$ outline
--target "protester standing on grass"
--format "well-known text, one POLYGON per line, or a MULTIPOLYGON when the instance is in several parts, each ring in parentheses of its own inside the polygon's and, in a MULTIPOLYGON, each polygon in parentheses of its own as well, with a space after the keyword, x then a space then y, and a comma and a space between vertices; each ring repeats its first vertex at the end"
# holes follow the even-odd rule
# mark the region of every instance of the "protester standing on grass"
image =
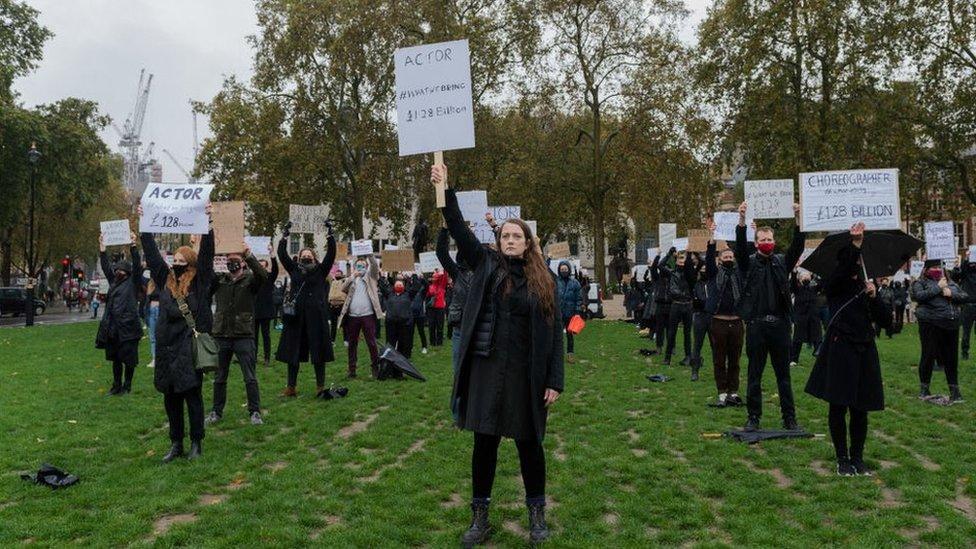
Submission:
MULTIPOLYGON (((201 389, 203 376, 195 367, 193 359, 193 332, 181 309, 192 318, 197 332, 211 333, 213 325, 211 306, 211 288, 213 283, 214 235, 212 229, 199 240, 199 254, 190 246, 180 246, 173 255, 173 264, 171 269, 160 253, 152 233, 141 233, 140 238, 153 281, 159 292, 159 316, 156 327, 157 347, 154 376, 154 387, 164 395, 164 403, 169 423, 169 433, 172 446, 163 459, 164 464, 183 455, 184 423, 183 409, 185 404, 189 418, 191 447, 187 458, 192 459, 202 456, 202 441, 204 437, 204 408, 201 389)), ((210 216, 213 207, 208 203, 206 213, 210 216)), ((138 215, 144 214, 140 205, 138 215)))
MULTIPOLYGON (((472 523, 461 539, 466 546, 484 543, 491 533, 488 512, 497 461, 497 450, 502 437, 514 439, 519 454, 528 510, 531 541, 538 542, 547 539, 549 534, 545 519, 545 457, 542 443, 545 433, 548 407, 556 401, 563 390, 563 359, 561 315, 553 277, 543 260, 529 227, 520 219, 507 220, 496 235, 497 251, 484 248, 464 221, 454 191, 447 190, 447 207, 441 211, 451 235, 458 244, 460 257, 471 267, 472 275, 461 325, 460 351, 461 363, 454 385, 454 399, 458 399, 458 426, 475 433, 472 460, 472 523)), ((436 164, 432 170, 432 182, 447 183, 447 167, 436 164)))
POLYGON ((785 256, 775 254, 774 232, 769 226, 756 229, 756 253, 751 254, 747 241, 746 215, 748 203, 744 202, 739 206, 739 223, 736 229, 735 258, 737 266, 744 278, 743 292, 739 304, 739 316, 746 322, 746 350, 748 361, 747 407, 749 416, 744 430, 751 431, 758 430, 762 413, 762 377, 768 356, 776 377, 784 429, 798 431, 789 366, 790 338, 790 272, 795 268, 804 249, 805 236, 799 229, 799 205, 794 205, 797 222, 791 244, 785 256))
POLYGON ((956 279, 960 288, 967 296, 971 296, 969 301, 962 304, 960 313, 962 332, 962 359, 967 361, 970 357, 970 344, 971 336, 976 318, 976 303, 973 299, 976 295, 976 263, 972 263, 969 257, 965 257, 962 261, 958 274, 956 275, 956 279))
POLYGON ((207 424, 217 423, 222 418, 227 396, 227 382, 232 356, 239 362, 246 389, 248 411, 252 425, 261 425, 260 398, 256 369, 257 359, 254 309, 258 294, 268 278, 268 273, 252 253, 248 245, 243 243, 243 253, 231 253, 226 256, 227 273, 216 276, 213 290, 215 306, 213 334, 218 346, 218 365, 213 388, 213 408, 206 420, 207 424))
POLYGON ((139 300, 142 289, 142 279, 140 275, 133 275, 134 269, 141 264, 140 254, 135 244, 136 238, 135 233, 131 233, 130 260, 126 262, 123 257, 113 263, 109 260, 102 235, 99 236, 99 259, 102 271, 109 280, 109 289, 106 295, 105 311, 99 325, 96 338, 96 348, 104 349, 106 360, 112 361, 113 383, 108 395, 119 395, 131 392, 134 371, 139 359, 139 343, 143 335, 142 326, 139 316, 139 300))
MULTIPOLYGON (((691 356, 692 290, 694 285, 686 268, 691 260, 687 253, 682 252, 677 255, 676 265, 673 269, 667 264, 659 268, 662 277, 669 281, 667 286, 671 302, 670 306, 666 353, 662 364, 666 366, 670 365, 676 342, 679 324, 682 324, 684 357, 679 364, 685 366, 690 364, 691 356)), ((674 247, 668 254, 674 254, 674 247)))
MULTIPOLYGON (((705 264, 705 277, 707 292, 705 311, 711 315, 711 323, 709 332, 716 388, 718 392, 717 402, 719 406, 742 404, 738 393, 740 382, 740 360, 744 336, 744 326, 738 312, 743 291, 744 275, 736 266, 733 250, 726 247, 720 252, 718 265, 715 260, 716 250, 716 241, 711 237, 707 245, 705 264)), ((714 234, 715 226, 714 222, 709 222, 709 234, 714 234)))
POLYGON ((814 353, 821 343, 821 327, 817 302, 820 289, 813 281, 810 273, 794 271, 791 275, 791 289, 793 297, 793 329, 790 359, 790 366, 795 367, 799 362, 802 349, 804 344, 808 344, 814 353))
POLYGON ((429 324, 430 345, 433 347, 438 347, 443 345, 446 312, 446 293, 449 280, 445 273, 436 269, 432 276, 428 289, 427 297, 429 298, 429 305, 427 309, 429 324))
POLYGON ((343 283, 343 291, 347 295, 345 303, 341 312, 340 325, 344 327, 344 331, 348 345, 348 378, 357 377, 358 344, 361 333, 365 340, 371 359, 371 373, 374 379, 378 375, 378 351, 376 342, 378 322, 384 317, 380 304, 378 282, 380 275, 380 269, 377 260, 371 255, 367 257, 359 257, 354 261, 351 275, 343 283))
POLYGON ((671 306, 670 289, 670 277, 661 268, 669 264, 674 254, 673 246, 663 259, 659 256, 655 258, 650 268, 654 287, 654 308, 655 316, 654 335, 657 354, 663 354, 669 328, 669 319, 671 306))
MULTIPOLYGON (((262 282, 255 297, 254 310, 254 331, 255 353, 259 347, 259 336, 263 345, 263 360, 266 367, 270 366, 271 346, 271 340, 270 333, 272 324, 275 319, 276 308, 273 295, 279 271, 277 258, 271 257, 270 262, 270 273, 262 282)), ((261 270, 268 272, 269 264, 268 260, 260 260, 261 270)), ((272 253, 271 248, 267 252, 272 253)))
POLYGON ((708 288, 704 275, 704 263, 696 252, 692 257, 694 262, 686 262, 685 273, 686 279, 692 288, 692 349, 690 366, 692 370, 691 381, 698 381, 703 360, 701 354, 705 340, 707 339, 711 323, 711 315, 705 308, 708 296, 708 288))
POLYGON ((861 248, 864 238, 864 222, 859 222, 850 229, 851 244, 839 250, 836 268, 824 284, 832 319, 824 341, 806 386, 806 392, 829 403, 828 422, 837 460, 837 471, 840 476, 871 475, 863 460, 863 455, 868 428, 868 412, 884 410, 884 397, 880 364, 872 323, 889 328, 892 320, 891 312, 878 297, 876 286, 865 278, 862 263, 861 248), (850 413, 849 428, 844 418, 850 413))
POLYGON ((426 311, 427 281, 422 277, 415 273, 411 276, 409 289, 413 296, 412 311, 414 319, 414 325, 415 329, 418 333, 421 343, 421 353, 425 355, 428 353, 428 341, 426 333, 427 318, 426 311))
MULTIPOLYGON (((571 277, 571 267, 568 261, 563 260, 558 263, 558 276, 556 282, 556 293, 562 315, 562 324, 564 329, 568 328, 569 323, 573 316, 577 314, 581 306, 582 296, 580 283, 571 277)), ((566 360, 570 363, 574 362, 574 335, 567 330, 565 331, 567 344, 566 351, 566 360)))
POLYGON ((921 344, 921 355, 919 363, 920 397, 929 396, 933 367, 936 362, 944 369, 952 401, 963 401, 958 381, 960 305, 968 302, 969 296, 957 285, 945 276, 940 260, 927 260, 924 264, 923 276, 911 285, 911 297, 917 303, 916 313, 921 344))
POLYGON ((906 309, 909 303, 909 295, 907 282, 897 281, 893 283, 893 299, 894 315, 893 332, 900 333, 904 327, 906 309))
POLYGON ((295 398, 300 362, 312 361, 316 380, 316 396, 322 395, 325 390, 325 363, 335 361, 333 343, 329 336, 330 313, 327 298, 329 291, 328 276, 335 258, 336 246, 331 222, 326 222, 327 234, 327 249, 324 262, 318 262, 314 251, 308 248, 300 250, 297 263, 288 253, 287 244, 291 225, 287 224, 278 246, 278 259, 290 276, 289 311, 283 307, 283 329, 276 353, 275 359, 287 365, 287 385, 281 396, 295 398))

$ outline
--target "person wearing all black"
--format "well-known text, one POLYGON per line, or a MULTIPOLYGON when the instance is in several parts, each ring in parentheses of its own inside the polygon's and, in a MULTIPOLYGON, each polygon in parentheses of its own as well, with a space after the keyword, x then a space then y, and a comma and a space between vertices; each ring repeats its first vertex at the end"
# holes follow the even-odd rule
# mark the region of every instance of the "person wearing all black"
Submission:
POLYGON ((961 340, 962 344, 962 360, 968 360, 970 355, 970 340, 976 318, 976 283, 976 263, 971 263, 968 257, 962 261, 956 279, 962 291, 970 296, 970 301, 962 304, 960 314, 961 318, 962 336, 961 340))
POLYGON ((798 273, 794 271, 791 275, 791 287, 793 298, 793 331, 790 358, 790 366, 795 367, 799 362, 801 352, 804 343, 808 344, 814 353, 821 343, 821 326, 817 302, 820 291, 809 273, 798 273))
MULTIPOLYGON (((718 397, 717 402, 719 406, 742 404, 738 393, 740 382, 740 360, 744 336, 744 325, 738 313, 739 302, 743 293, 744 278, 742 272, 736 268, 733 251, 727 247, 722 250, 716 264, 716 242, 710 238, 706 248, 705 271, 706 295, 705 310, 711 317, 709 336, 712 350, 713 370, 718 397)), ((714 234, 715 225, 711 222, 708 233, 714 234)))
MULTIPOLYGON (((555 279, 546 265, 528 226, 520 220, 508 220, 496 237, 498 251, 484 248, 464 221, 454 191, 447 189, 447 207, 441 210, 451 235, 458 244, 460 257, 471 267, 472 273, 460 329, 460 369, 455 379, 453 395, 458 399, 458 426, 474 433, 474 447, 472 455, 472 524, 461 540, 467 546, 486 542, 490 534, 488 510, 497 461, 497 450, 502 437, 515 439, 525 488, 532 542, 541 542, 550 536, 545 520, 545 456, 542 443, 545 434, 548 410, 563 390, 563 356, 561 315, 555 293, 555 279)), ((446 167, 434 165, 432 180, 446 181, 446 167)))
MULTIPOLYGON (((193 332, 181 310, 180 301, 185 304, 198 333, 211 333, 213 326, 211 303, 211 288, 214 278, 213 264, 215 244, 213 230, 199 238, 199 254, 188 246, 182 246, 174 252, 172 269, 164 260, 151 233, 140 233, 142 246, 151 275, 159 294, 159 316, 156 327, 157 337, 157 349, 154 373, 154 385, 164 396, 164 403, 169 422, 169 435, 173 446, 163 458, 165 464, 183 455, 184 423, 183 409, 185 404, 189 421, 191 447, 187 458, 192 459, 202 456, 202 441, 204 437, 204 407, 202 393, 203 373, 195 368, 193 358, 193 332)), ((207 211, 208 217, 212 208, 208 204, 207 211)))
MULTIPOLYGON (((668 366, 675 348, 679 323, 683 328, 683 339, 684 357, 680 363, 684 366, 690 364, 691 356, 692 298, 693 278, 695 270, 687 254, 681 252, 677 257, 675 269, 670 268, 667 264, 659 267, 662 279, 668 280, 668 288, 670 303, 667 345, 663 365, 668 366)), ((674 253, 674 247, 669 252, 669 256, 674 253)))
POLYGON ((705 341, 708 337, 711 323, 711 314, 707 312, 705 305, 707 301, 708 289, 703 272, 704 268, 703 262, 697 254, 691 256, 694 260, 690 266, 687 260, 685 269, 687 282, 692 285, 692 325, 693 339, 691 359, 692 374, 691 381, 699 381, 699 371, 702 365, 702 357, 701 352, 705 341))
POLYGON ((288 286, 287 279, 283 281, 274 282, 274 289, 272 294, 274 305, 274 317, 277 323, 276 328, 277 330, 283 329, 282 318, 282 309, 288 286))
POLYGON ((96 335, 96 348, 105 350, 105 359, 112 362, 113 383, 108 395, 119 395, 131 392, 132 380, 139 357, 139 343, 143 335, 142 326, 139 315, 139 299, 143 292, 141 273, 133 275, 134 266, 141 266, 141 261, 139 251, 135 244, 135 235, 133 232, 130 249, 130 260, 126 261, 123 257, 114 262, 110 261, 101 234, 99 238, 100 253, 99 258, 102 271, 109 280, 109 289, 106 294, 104 312, 96 335))
POLYGON ((862 460, 868 428, 868 412, 884 410, 884 399, 881 369, 872 323, 889 326, 892 320, 891 311, 878 299, 876 287, 864 278, 861 262, 861 246, 864 234, 864 223, 857 223, 850 231, 852 243, 839 251, 835 270, 826 280, 824 291, 828 300, 832 318, 821 351, 818 355, 805 388, 806 392, 829 403, 828 423, 836 455, 838 474, 844 476, 871 474, 862 460), (845 417, 848 413, 851 417, 848 427, 845 417))
MULTIPOLYGON (((648 330, 647 335, 649 339, 654 340, 656 336, 657 308, 655 297, 657 285, 656 278, 652 280, 652 273, 656 273, 657 263, 660 256, 656 256, 652 261, 652 265, 644 271, 643 280, 644 293, 643 296, 644 304, 641 316, 641 330, 648 330)), ((660 341, 656 348, 650 350, 650 354, 657 354, 660 347, 660 341)))
POLYGON ((312 361, 316 380, 316 397, 325 392, 325 363, 335 361, 333 342, 330 337, 330 310, 328 300, 330 285, 328 277, 336 255, 336 244, 331 223, 327 223, 327 250, 324 262, 318 262, 313 250, 306 248, 299 251, 297 263, 288 253, 287 246, 290 231, 287 225, 278 247, 278 258, 290 277, 290 301, 294 303, 294 315, 283 314, 284 327, 275 356, 276 360, 287 364, 287 385, 281 395, 285 397, 295 397, 300 362, 312 361))
POLYGON ((240 366, 246 389, 247 407, 252 425, 263 425, 260 408, 260 395, 256 370, 257 356, 255 325, 255 311, 258 295, 268 278, 268 274, 246 244, 242 242, 243 252, 226 254, 227 273, 216 275, 212 290, 215 307, 213 331, 218 347, 218 367, 213 384, 213 409, 204 422, 211 424, 218 422, 222 417, 227 398, 227 382, 232 358, 236 358, 240 366))
POLYGON ((893 285, 893 296, 894 318, 893 329, 895 333, 900 333, 904 325, 904 315, 909 303, 909 299, 908 286, 907 282, 896 281, 893 285))
MULTIPOLYGON (((775 254, 775 242, 773 229, 761 226, 756 232, 756 252, 751 255, 747 241, 746 215, 748 206, 744 201, 739 208, 739 223, 736 228, 735 261, 744 279, 743 290, 739 304, 739 315, 746 324, 746 351, 748 359, 747 405, 748 417, 745 431, 758 431, 762 413, 762 376, 769 358, 776 377, 784 430, 798 430, 789 365, 790 339, 790 272, 795 268, 804 249, 805 236, 796 224, 791 244, 785 255, 775 254)), ((800 207, 793 205, 798 217, 800 207)))
POLYGON ((426 297, 428 290, 428 285, 425 278, 414 273, 411 278, 409 289, 413 296, 412 310, 414 318, 414 328, 418 333, 422 344, 421 353, 426 355, 428 352, 428 342, 426 332, 427 319, 426 310, 426 297))
POLYGON ((387 335, 386 341, 389 346, 397 351, 407 359, 411 358, 413 345, 413 321, 412 304, 413 296, 409 293, 403 280, 397 279, 392 286, 392 289, 384 299, 386 310, 385 320, 387 335))
POLYGON ((927 260, 924 265, 923 275, 911 285, 911 297, 917 304, 915 312, 918 321, 921 344, 921 357, 919 363, 920 397, 929 396, 933 367, 936 362, 944 369, 950 393, 950 399, 954 401, 962 401, 958 380, 960 305, 968 302, 970 298, 958 285, 946 278, 940 260, 927 260))
MULTIPOLYGON (((279 272, 278 261, 273 256, 270 261, 270 273, 262 283, 257 293, 254 304, 254 333, 255 349, 259 349, 259 336, 263 342, 263 357, 265 367, 270 366, 271 346, 270 330, 272 324, 276 317, 276 308, 274 295, 275 285, 279 272)), ((267 260, 261 260, 260 264, 263 270, 267 273, 269 265, 267 260)))
MULTIPOLYGON (((893 313, 894 309, 894 291, 888 278, 883 278, 879 281, 874 281, 877 289, 877 299, 889 312, 893 313)), ((876 331, 876 337, 880 338, 883 331, 890 340, 895 332, 893 322, 889 322, 883 325, 879 323, 875 325, 876 331)))
POLYGON ((657 354, 663 354, 669 328, 669 321, 671 305, 670 288, 670 276, 666 275, 664 270, 674 255, 673 246, 662 260, 659 256, 654 259, 650 268, 654 289, 654 300, 655 338, 657 354))

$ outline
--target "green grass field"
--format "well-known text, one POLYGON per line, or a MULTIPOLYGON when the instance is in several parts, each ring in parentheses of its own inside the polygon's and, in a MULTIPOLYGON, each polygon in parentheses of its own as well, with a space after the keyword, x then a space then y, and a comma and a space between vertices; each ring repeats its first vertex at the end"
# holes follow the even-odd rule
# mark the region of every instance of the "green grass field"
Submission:
MULTIPOLYGON (((429 383, 352 381, 347 400, 314 401, 312 368, 302 368, 298 399, 282 400, 283 365, 259 369, 266 424, 255 428, 247 422, 240 371, 232 372, 225 420, 207 431, 203 460, 161 465, 168 441, 161 396, 152 387, 152 371, 140 365, 131 396, 105 397, 112 370, 93 347, 95 324, 0 330, 0 547, 33 542, 40 545, 283 546, 319 545, 337 547, 454 546, 469 520, 471 434, 453 429, 447 407, 451 374, 449 346, 414 357, 429 383), (81 484, 55 492, 23 481, 18 475, 35 469, 47 461, 81 476, 81 484)), ((699 383, 690 383, 686 367, 664 368, 676 380, 654 385, 644 378, 663 369, 635 351, 646 344, 629 324, 593 321, 578 340, 577 363, 566 367, 566 392, 551 413, 547 440, 549 516, 556 547, 727 546, 840 546, 885 547, 920 545, 971 547, 976 543, 974 405, 970 402, 945 409, 916 400, 918 339, 913 328, 881 345, 888 410, 872 415, 866 455, 876 477, 837 478, 829 438, 747 445, 702 436, 742 425, 745 409, 709 409, 715 388, 708 368, 699 383)), ((514 444, 503 442, 492 510, 495 547, 526 546, 526 518, 514 444)), ((815 433, 826 433, 826 404, 802 394, 811 358, 792 371, 800 424, 815 433)), ((772 372, 767 368, 764 426, 778 426, 778 409, 772 372)), ((960 369, 964 396, 975 397, 971 362, 960 369)), ((340 362, 328 365, 329 380, 343 382, 345 352, 339 346, 340 362)), ((945 393, 945 379, 937 372, 932 389, 945 393)), ((203 392, 209 408, 212 389, 208 379, 203 392)), ((148 362, 148 342, 141 349, 148 362)))

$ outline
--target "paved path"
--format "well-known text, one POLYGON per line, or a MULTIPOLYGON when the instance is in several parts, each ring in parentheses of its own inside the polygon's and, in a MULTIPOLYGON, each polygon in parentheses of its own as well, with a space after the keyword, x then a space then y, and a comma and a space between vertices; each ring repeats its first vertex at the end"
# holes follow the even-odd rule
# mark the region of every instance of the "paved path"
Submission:
MULTIPOLYGON (((35 325, 54 325, 93 321, 90 312, 79 312, 75 311, 69 312, 63 308, 48 309, 43 315, 35 316, 35 325)), ((0 328, 11 327, 24 327, 25 320, 23 315, 15 317, 9 315, 0 316, 0 328)), ((98 317, 101 318, 101 311, 98 317)))

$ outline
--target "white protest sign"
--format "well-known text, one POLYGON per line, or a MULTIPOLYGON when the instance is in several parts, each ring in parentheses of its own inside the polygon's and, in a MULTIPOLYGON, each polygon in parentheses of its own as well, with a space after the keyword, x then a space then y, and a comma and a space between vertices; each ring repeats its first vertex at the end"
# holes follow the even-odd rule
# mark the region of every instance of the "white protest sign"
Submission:
POLYGON ((943 267, 948 270, 951 270, 956 268, 957 267, 956 262, 956 258, 951 258, 953 259, 947 259, 943 260, 943 267))
POLYGON ((356 240, 351 243, 351 254, 354 256, 364 256, 371 255, 373 251, 372 241, 367 239, 368 240, 356 240))
POLYGON ((149 183, 141 199, 143 214, 140 219, 139 231, 149 233, 178 234, 207 234, 210 230, 208 217, 205 212, 214 184, 169 184, 149 183))
POLYGON ((649 267, 648 265, 635 265, 634 279, 639 281, 643 281, 645 273, 648 271, 649 267))
POLYGON ((442 268, 440 263, 436 256, 436 252, 424 252, 419 255, 421 272, 427 273, 431 273, 438 269, 442 268))
POLYGON ((654 258, 660 255, 659 248, 655 247, 656 248, 647 248, 646 252, 647 254, 647 260, 650 264, 651 261, 652 263, 654 258))
POLYGON ((672 246, 678 252, 687 250, 689 238, 685 237, 683 238, 677 238, 672 241, 672 246))
POLYGON ((659 223, 658 232, 658 247, 662 250, 671 249, 673 240, 677 237, 677 225, 673 223, 659 223))
POLYGON ((899 283, 907 280, 908 276, 903 270, 898 270, 892 278, 893 282, 899 283))
POLYGON ((391 251, 399 250, 399 248, 397 245, 387 244, 385 245, 384 246, 384 251, 392 250, 391 251))
MULTIPOLYGON (((734 246, 736 239, 736 228, 739 223, 739 212, 714 212, 713 219, 716 227, 713 236, 713 240, 725 240, 730 246, 734 246)), ((752 227, 752 220, 747 219, 746 224, 747 242, 755 242, 755 231, 752 227)))
POLYGON ((924 267, 924 262, 917 260, 912 260, 910 266, 910 270, 909 272, 912 279, 918 279, 921 275, 923 271, 924 267))
POLYGON ((420 263, 415 263, 414 266, 414 273, 418 273, 418 274, 422 273, 421 267, 420 263))
POLYGON ((317 234, 325 232, 325 222, 328 218, 329 214, 329 210, 328 206, 322 205, 301 205, 291 204, 289 207, 289 220, 292 224, 291 233, 300 234, 317 234))
POLYGON ((930 260, 955 259, 956 255, 955 241, 953 233, 953 222, 949 221, 941 221, 937 222, 925 222, 924 227, 926 254, 926 259, 930 260))
POLYGON ((805 232, 847 230, 856 222, 864 222, 868 230, 901 229, 898 169, 859 170, 806 173, 800 173, 801 230, 805 232))
POLYGON ((815 248, 804 248, 804 251, 802 252, 797 264, 798 265, 802 265, 806 259, 810 257, 815 250, 815 248))
POLYGON ((539 237, 538 232, 537 225, 536 221, 532 220, 523 220, 529 228, 532 233, 535 237, 539 237))
POLYGON ((270 257, 270 251, 272 237, 268 236, 245 236, 244 240, 250 249, 252 254, 257 257, 262 258, 270 257))
POLYGON ((131 238, 131 230, 127 219, 100 222, 100 226, 102 238, 102 242, 105 246, 126 245, 134 244, 131 238))
POLYGON ((484 222, 485 215, 488 211, 487 195, 486 191, 480 190, 456 192, 459 208, 465 221, 472 222, 484 222))
POLYGON ((974 253, 976 253, 976 245, 970 245, 968 248, 968 258, 970 262, 972 262, 974 257, 974 253))
POLYGON ((794 217, 793 205, 795 201, 794 194, 794 183, 792 179, 783 179, 779 180, 764 180, 744 181, 745 197, 749 213, 753 219, 790 219, 794 217))
POLYGON ((489 210, 498 223, 502 223, 509 219, 521 219, 521 207, 517 205, 508 205, 506 206, 489 206, 489 210))
POLYGON ((397 49, 394 54, 395 92, 400 156, 475 147, 475 141, 471 84, 469 48, 467 39, 397 49))

